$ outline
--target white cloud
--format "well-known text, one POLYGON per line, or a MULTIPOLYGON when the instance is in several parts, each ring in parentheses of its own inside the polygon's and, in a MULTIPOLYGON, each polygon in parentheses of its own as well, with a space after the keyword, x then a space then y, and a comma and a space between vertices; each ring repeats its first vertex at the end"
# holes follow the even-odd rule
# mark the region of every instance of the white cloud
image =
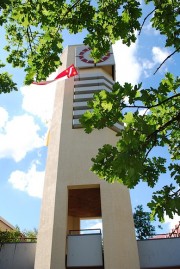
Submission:
POLYGON ((13 171, 10 176, 8 180, 8 181, 12 186, 14 188, 21 191, 25 192, 30 196, 41 198, 42 196, 43 190, 44 178, 45 172, 43 171, 37 171, 37 168, 35 164, 34 163, 30 169, 29 169, 27 173, 24 172, 19 170, 13 171))
POLYGON ((0 107, 0 129, 2 126, 3 128, 8 119, 8 112, 2 107, 0 107))
POLYGON ((160 32, 153 27, 152 28, 152 24, 150 21, 148 24, 143 26, 142 31, 143 34, 151 35, 155 35, 155 36, 159 35, 160 32))
MULTIPOLYGON (((34 85, 26 86, 21 88, 21 92, 23 96, 22 107, 26 112, 31 113, 31 115, 26 114, 19 116, 15 116, 11 119, 8 119, 8 112, 4 108, 0 107, 0 128, 1 126, 0 135, 0 158, 13 158, 16 162, 20 161, 25 157, 28 152, 41 147, 45 145, 44 138, 39 136, 38 132, 41 127, 35 123, 35 117, 39 117, 44 125, 48 125, 52 116, 53 107, 55 91, 56 87, 56 83, 53 83, 46 86, 38 86, 34 85)), ((47 79, 50 80, 55 77, 57 72, 55 72, 47 79)))
POLYGON ((39 136, 38 132, 40 128, 39 127, 34 121, 33 117, 25 114, 24 115, 18 116, 13 117, 11 120, 7 121, 4 122, 4 126, 3 127, 1 132, 0 130, 0 158, 12 158, 17 162, 23 159, 26 155, 28 151, 31 151, 37 148, 44 146, 44 140, 43 138, 39 136))
POLYGON ((166 59, 169 54, 169 53, 167 49, 163 49, 159 47, 154 47, 152 48, 153 60, 155 64, 159 64, 161 63, 166 59))
POLYGON ((102 219, 93 219, 83 220, 82 218, 80 225, 82 230, 83 229, 101 229, 101 232, 103 232, 102 221, 102 219))
POLYGON ((93 225, 92 225, 90 229, 101 229, 101 231, 103 231, 102 222, 103 221, 100 221, 98 222, 93 225))
POLYGON ((126 105, 130 105, 129 102, 129 97, 127 96, 124 97, 124 102, 126 105))
POLYGON ((171 219, 167 216, 165 216, 164 220, 165 218, 165 223, 167 224, 169 228, 169 232, 173 231, 171 230, 175 228, 175 225, 178 225, 180 221, 180 215, 179 217, 176 213, 173 218, 174 219, 171 219))
POLYGON ((116 80, 123 84, 126 82, 133 83, 131 84, 136 84, 140 81, 139 80, 142 70, 142 68, 136 56, 136 55, 138 48, 138 42, 134 43, 129 47, 123 44, 122 43, 121 41, 117 41, 113 46, 113 50, 115 58, 116 68, 116 80))
MULTIPOLYGON (((47 125, 52 116, 54 100, 56 86, 56 82, 53 83, 41 86, 34 85, 26 86, 22 87, 21 90, 22 96, 23 94, 22 108, 33 115, 39 117, 44 124, 47 125)), ((50 75, 50 77, 46 80, 50 80, 56 76, 56 72, 50 75)))
POLYGON ((152 69, 154 67, 155 63, 152 61, 146 59, 142 61, 144 62, 142 63, 143 65, 143 69, 152 69))
POLYGON ((139 109, 138 113, 140 114, 138 115, 143 115, 141 116, 146 115, 149 113, 149 110, 146 108, 144 109, 139 109))
MULTIPOLYGON (((157 64, 159 65, 166 59, 169 54, 169 51, 167 49, 159 47, 154 46, 151 51, 152 55, 152 60, 144 59, 142 60, 142 64, 143 70, 145 77, 150 77, 148 76, 153 74, 151 72, 149 75, 149 70, 152 70, 157 64)), ((165 65, 165 63, 161 69, 161 72, 163 69, 163 72, 166 71, 165 65)))

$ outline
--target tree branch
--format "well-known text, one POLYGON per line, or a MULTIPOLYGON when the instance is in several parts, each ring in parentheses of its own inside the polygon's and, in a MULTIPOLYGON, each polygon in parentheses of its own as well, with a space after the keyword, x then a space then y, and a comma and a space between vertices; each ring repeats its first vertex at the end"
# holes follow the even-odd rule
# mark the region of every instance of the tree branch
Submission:
MULTIPOLYGON (((71 7, 69 7, 62 18, 63 20, 71 10, 80 2, 81 2, 81 0, 77 0, 71 7)), ((57 29, 57 33, 60 29, 61 25, 59 25, 57 29)))
POLYGON ((177 52, 180 50, 180 47, 178 48, 172 53, 165 58, 165 59, 159 66, 153 74, 154 76, 157 72, 166 61, 177 52))
POLYGON ((148 143, 148 139, 149 140, 154 136, 155 136, 160 132, 162 131, 170 125, 175 121, 180 120, 180 112, 170 120, 163 125, 161 126, 156 130, 149 135, 148 135, 146 140, 148 143))
POLYGON ((67 11, 64 15, 63 18, 76 6, 80 1, 81 3, 81 0, 77 0, 67 11))
POLYGON ((145 23, 145 22, 147 19, 157 8, 154 8, 144 19, 139 31, 139 34, 137 35, 140 35, 143 27, 145 23))
POLYGON ((162 105, 163 103, 167 102, 172 99, 177 97, 180 96, 180 93, 177 94, 172 96, 166 99, 161 102, 150 107, 149 108, 149 109, 152 108, 162 105))
POLYGON ((131 106, 125 105, 127 106, 123 108, 139 108, 148 109, 146 110, 162 105, 164 103, 168 102, 170 100, 179 96, 180 96, 180 93, 177 94, 172 96, 166 99, 161 102, 151 106, 137 106, 135 105, 131 106))
POLYGON ((27 28, 27 35, 29 43, 29 48, 30 46, 31 53, 33 53, 33 49, 32 49, 30 36, 29 32, 28 28, 29 30, 29 25, 27 28))
POLYGON ((169 194, 170 197, 173 197, 180 196, 180 189, 176 190, 178 191, 171 193, 173 194, 169 194))
POLYGON ((153 148, 156 144, 157 139, 155 139, 152 146, 150 148, 146 153, 144 160, 144 163, 146 159, 149 154, 153 148))

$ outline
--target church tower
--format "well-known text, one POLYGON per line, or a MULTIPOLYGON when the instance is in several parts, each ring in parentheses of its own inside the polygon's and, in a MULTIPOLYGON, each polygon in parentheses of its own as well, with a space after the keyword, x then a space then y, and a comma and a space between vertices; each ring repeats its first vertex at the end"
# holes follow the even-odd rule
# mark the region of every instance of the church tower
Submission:
POLYGON ((90 49, 83 45, 70 46, 65 49, 61 57, 62 64, 60 71, 65 69, 73 63, 78 71, 78 75, 74 77, 58 82, 56 92, 53 116, 50 131, 50 135, 42 204, 41 214, 36 253, 35 265, 35 269, 50 269, 81 268, 128 269, 139 269, 139 263, 138 252, 135 236, 133 218, 128 188, 118 183, 110 184, 100 179, 90 171, 91 164, 91 158, 97 154, 99 148, 107 143, 116 144, 116 139, 115 132, 123 127, 120 123, 116 124, 112 129, 108 128, 101 130, 95 130, 90 134, 86 134, 80 125, 79 118, 88 108, 87 101, 91 99, 94 93, 103 89, 110 91, 115 79, 115 68, 113 52, 111 51, 96 64, 90 57, 90 49), (102 219, 103 237, 99 230, 81 231, 80 220, 102 219))

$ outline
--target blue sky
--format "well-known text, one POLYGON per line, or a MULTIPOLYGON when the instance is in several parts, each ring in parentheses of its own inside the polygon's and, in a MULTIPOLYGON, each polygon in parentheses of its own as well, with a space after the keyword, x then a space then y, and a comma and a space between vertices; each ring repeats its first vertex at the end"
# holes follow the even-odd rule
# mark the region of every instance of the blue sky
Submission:
MULTIPOLYGON (((38 228, 43 184, 46 163, 47 149, 45 142, 48 127, 50 123, 52 113, 55 88, 55 84, 48 86, 23 86, 24 72, 19 69, 12 69, 9 65, 6 70, 13 74, 13 78, 18 84, 19 91, 8 94, 1 94, 0 97, 0 215, 13 225, 18 225, 21 230, 28 229, 38 228)), ((176 55, 165 63, 154 77, 153 73, 159 65, 173 50, 164 47, 164 41, 157 31, 153 30, 149 22, 143 28, 141 35, 137 37, 137 42, 128 48, 119 41, 113 47, 116 65, 116 72, 117 80, 122 83, 126 82, 130 82, 134 84, 142 81, 144 87, 153 86, 155 87, 160 79, 164 76, 165 72, 170 71, 177 74, 179 57, 176 55)), ((145 204, 151 199, 152 190, 148 189, 145 182, 133 190, 130 191, 133 208, 142 203, 147 210, 145 204)), ((70 36, 65 30, 64 35, 64 46, 82 43, 84 34, 70 36)), ((175 225, 180 218, 176 217, 173 223, 166 220, 164 227, 165 232, 175 225)), ((5 58, 6 56, 2 49, 6 42, 1 38, 1 59, 5 58)), ((158 185, 161 188, 163 181, 168 179, 168 175, 162 177, 158 185)), ((54 78, 55 74, 50 77, 54 78)), ((165 148, 163 153, 166 154, 165 148)))

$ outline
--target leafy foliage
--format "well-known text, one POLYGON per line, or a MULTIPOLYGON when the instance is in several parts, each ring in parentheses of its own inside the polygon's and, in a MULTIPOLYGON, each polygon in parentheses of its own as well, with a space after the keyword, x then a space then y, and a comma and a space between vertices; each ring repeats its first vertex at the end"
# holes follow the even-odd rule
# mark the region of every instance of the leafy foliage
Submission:
MULTIPOLYGON (((136 238, 139 240, 147 239, 153 237, 155 234, 155 227, 156 226, 152 225, 150 213, 143 210, 143 206, 142 205, 138 205, 135 209, 135 211, 133 214, 135 228, 136 234, 136 238)), ((158 227, 161 228, 161 226, 158 227)))
POLYGON ((155 7, 154 10, 154 15, 151 20, 152 24, 152 26, 156 29, 160 31, 160 34, 164 35, 166 38, 166 46, 172 46, 176 48, 178 51, 180 48, 180 42, 179 38, 180 32, 180 28, 179 15, 180 11, 179 2, 178 0, 172 1, 166 0, 156 1, 146 0, 146 3, 154 2, 153 3, 155 7))
MULTIPOLYGON (((64 0, 6 0, 0 3, 0 8, 1 12, 0 19, 0 23, 6 30, 7 45, 5 49, 8 53, 7 62, 13 65, 13 67, 22 67, 26 73, 25 84, 30 84, 35 77, 37 81, 43 80, 60 65, 59 55, 63 52, 63 29, 68 30, 70 34, 75 34, 85 29, 88 32, 84 39, 84 44, 89 45, 92 50, 92 55, 96 62, 108 51, 111 45, 117 40, 121 39, 123 43, 129 45, 136 40, 135 32, 141 30, 143 25, 139 24, 142 16, 142 9, 138 0, 113 0, 101 1, 77 0, 66 1, 64 0)), ((174 46, 177 52, 180 46, 179 41, 179 23, 178 19, 179 13, 179 5, 178 0, 169 1, 165 0, 160 1, 146 0, 146 4, 154 4, 154 9, 144 20, 153 13, 155 13, 151 20, 153 26, 163 34, 166 38, 166 46, 174 46)), ((1 91, 5 92, 3 86, 1 91)))
MULTIPOLYGON (((9 93, 14 90, 18 91, 17 90, 17 88, 16 83, 13 82, 10 75, 6 72, 2 72, 1 74, 0 72, 0 95, 3 91, 3 93, 9 93)), ((0 68, 3 68, 5 66, 1 61, 0 64, 0 68)))
POLYGON ((8 243, 25 242, 36 242, 37 236, 37 231, 36 229, 32 230, 26 230, 23 232, 21 232, 18 226, 17 226, 15 230, 11 230, 1 231, 0 229, 0 244, 2 245, 4 243, 8 243))
MULTIPOLYGON (((123 43, 129 45, 136 40, 135 31, 141 31, 144 23, 141 26, 140 21, 142 17, 142 8, 138 0, 113 0, 115 1, 108 0, 104 1, 74 0, 69 1, 61 0, 5 0, 0 2, 0 23, 6 30, 7 45, 5 49, 8 53, 7 61, 14 67, 22 67, 26 73, 25 84, 30 84, 35 77, 37 81, 43 80, 60 65, 59 55, 63 52, 63 30, 67 29, 71 35, 86 30, 87 34, 84 39, 84 44, 89 45, 92 50, 92 55, 97 62, 108 51, 111 45, 117 40, 121 39, 123 43)), ((177 52, 180 48, 179 39, 180 32, 178 19, 179 13, 179 0, 170 1, 164 0, 159 1, 153 0, 145 0, 145 4, 154 4, 154 10, 143 20, 145 21, 149 15, 154 14, 151 20, 153 27, 160 31, 166 38, 166 46, 173 46, 177 52)), ((2 92, 7 92, 6 88, 2 87, 2 92)), ((12 83, 10 88, 15 89, 12 83)), ((7 77, 1 78, 7 80, 7 77)))
POLYGON ((25 237, 26 242, 37 242, 37 239, 38 231, 35 227, 33 230, 24 230, 23 233, 25 237))
POLYGON ((165 77, 160 83, 158 88, 143 89, 141 84, 133 86, 127 83, 123 86, 118 83, 115 83, 111 92, 102 91, 94 96, 93 100, 89 102, 89 106, 93 111, 88 111, 81 117, 81 122, 84 126, 87 133, 89 133, 95 128, 100 129, 114 124, 119 121, 124 123, 124 129, 118 134, 120 137, 116 146, 104 145, 99 151, 96 157, 92 159, 93 163, 92 169, 99 177, 104 179, 109 182, 121 182, 129 188, 133 188, 141 181, 147 182, 148 186, 153 188, 157 183, 161 173, 166 173, 167 169, 171 170, 171 176, 177 185, 167 185, 160 191, 154 193, 153 200, 148 204, 152 211, 154 217, 157 214, 162 221, 164 213, 172 217, 174 213, 180 214, 180 203, 179 190, 175 189, 180 186, 179 175, 179 166, 176 162, 180 156, 179 148, 180 134, 180 95, 179 90, 180 82, 180 78, 174 78, 171 74, 167 73, 165 77), (161 156, 155 157, 152 150, 156 147, 160 148, 167 145, 173 162, 166 169, 166 158, 161 156))
POLYGON ((43 80, 61 64, 59 57, 63 49, 62 45, 63 41, 62 32, 65 29, 74 34, 86 29, 88 33, 83 42, 92 48, 92 54, 97 62, 109 49, 111 44, 122 37, 124 43, 128 45, 136 40, 135 31, 140 29, 140 24, 137 19, 141 16, 140 3, 136 0, 127 1, 123 0, 107 1, 99 1, 94 5, 88 0, 81 1, 77 0, 66 1, 62 0, 13 0, 9 1, 5 1, 0 7, 2 10, 2 14, 0 18, 0 24, 5 26, 6 32, 6 37, 8 45, 4 48, 8 53, 7 62, 12 64, 15 67, 22 67, 26 73, 25 83, 30 84, 35 76, 37 81, 43 80))
POLYGON ((9 230, 4 231, 0 231, 0 244, 13 242, 20 242, 22 239, 22 234, 17 226, 15 230, 7 231, 9 230))

